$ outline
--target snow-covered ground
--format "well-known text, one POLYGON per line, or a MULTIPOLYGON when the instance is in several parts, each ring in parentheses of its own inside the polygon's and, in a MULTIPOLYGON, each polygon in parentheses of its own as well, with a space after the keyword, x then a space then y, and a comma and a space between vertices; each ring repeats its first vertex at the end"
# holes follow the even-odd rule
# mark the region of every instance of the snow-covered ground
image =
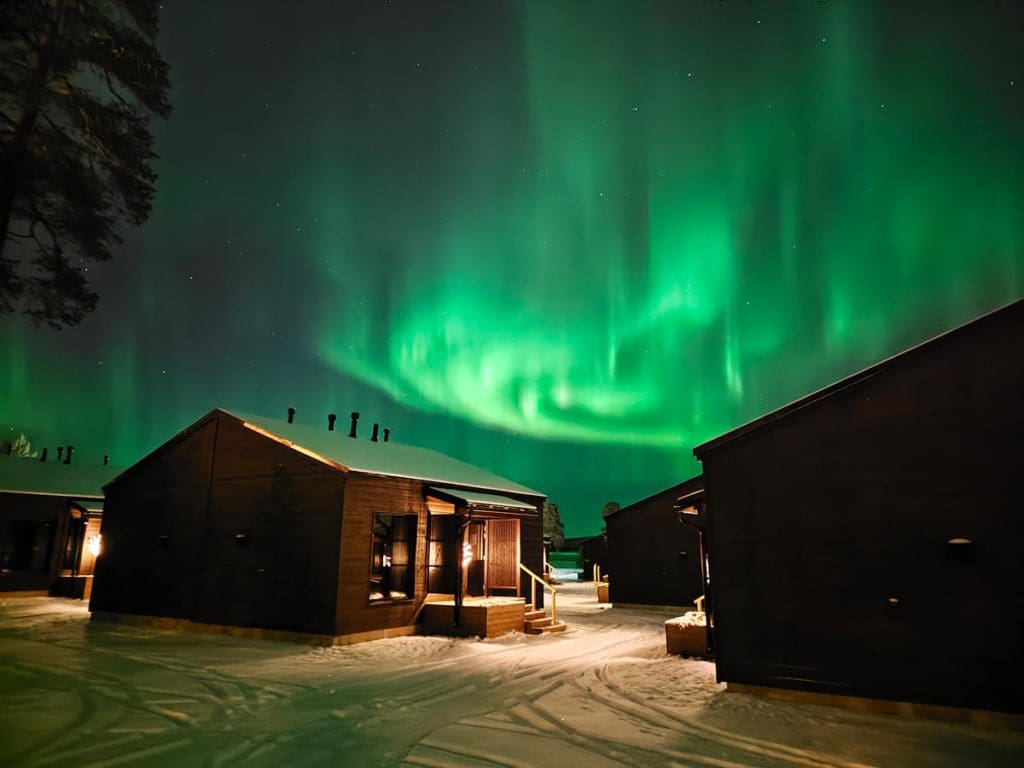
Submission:
POLYGON ((1024 732, 896 717, 881 717, 822 707, 778 703, 725 692, 714 681, 713 664, 666 655, 662 612, 613 609, 597 604, 590 583, 562 585, 558 613, 571 627, 565 633, 542 636, 513 635, 487 641, 433 637, 407 637, 328 649, 284 643, 150 630, 90 622, 82 602, 36 598, 0 599, 0 766, 224 765, 469 766, 717 766, 1024 766, 1024 732))

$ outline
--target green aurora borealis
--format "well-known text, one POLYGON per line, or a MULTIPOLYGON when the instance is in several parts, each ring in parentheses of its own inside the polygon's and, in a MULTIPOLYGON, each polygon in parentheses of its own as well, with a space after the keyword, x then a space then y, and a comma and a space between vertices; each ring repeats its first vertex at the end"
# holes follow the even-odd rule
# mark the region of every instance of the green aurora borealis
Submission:
POLYGON ((442 450, 543 490, 561 506, 570 535, 596 531, 603 501, 627 503, 699 472, 690 447, 831 381, 1024 294, 1024 3, 633 2, 358 3, 258 8, 253 3, 165 4, 161 45, 172 69, 174 115, 158 128, 159 182, 153 215, 110 264, 93 268, 102 306, 79 327, 57 333, 0 317, 0 426, 29 434, 36 446, 75 443, 82 461, 106 453, 127 464, 216 405, 277 415, 292 405, 310 423, 355 410, 394 429, 396 439, 442 450))

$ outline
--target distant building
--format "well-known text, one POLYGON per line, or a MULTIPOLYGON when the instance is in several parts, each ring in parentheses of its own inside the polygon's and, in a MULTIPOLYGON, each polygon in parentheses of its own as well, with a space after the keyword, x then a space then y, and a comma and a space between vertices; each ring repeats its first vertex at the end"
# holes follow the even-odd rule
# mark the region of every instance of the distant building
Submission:
POLYGON ((695 517, 703 506, 703 478, 698 476, 621 508, 606 517, 607 533, 606 570, 609 576, 610 599, 616 605, 692 606, 695 599, 703 595, 700 534, 696 528, 680 523, 680 512, 674 507, 681 496, 689 498, 688 507, 695 507, 695 517))
POLYGON ((40 458, 18 458, 0 455, 0 593, 45 594, 87 598, 100 541, 99 536, 103 505, 103 485, 119 473, 121 468, 76 460, 68 464, 45 455, 40 458))
POLYGON ((882 362, 695 448, 706 480, 718 677, 733 687, 770 687, 1014 712, 1024 712, 1024 496, 1021 486, 1024 450, 1024 301, 1019 301, 882 362))
MULTIPOLYGON (((217 408, 126 471, 108 486, 103 533, 105 546, 90 607, 98 616, 156 617, 183 625, 230 627, 302 634, 322 642, 347 642, 414 632, 425 603, 479 596, 529 596, 532 582, 520 565, 542 575, 543 552, 541 516, 544 494, 442 454, 377 438, 377 424, 372 439, 262 417, 238 415, 217 408)), ((357 433, 354 413, 350 434, 357 433)))

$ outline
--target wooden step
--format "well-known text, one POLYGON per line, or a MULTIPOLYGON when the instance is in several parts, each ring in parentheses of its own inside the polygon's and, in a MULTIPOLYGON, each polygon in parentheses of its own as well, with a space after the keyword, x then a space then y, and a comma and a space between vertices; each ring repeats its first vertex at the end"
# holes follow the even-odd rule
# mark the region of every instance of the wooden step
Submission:
POLYGON ((566 630, 566 624, 561 622, 531 628, 531 626, 524 629, 525 633, 533 635, 537 635, 555 632, 561 632, 566 630))
POLYGON ((549 626, 553 623, 552 617, 546 617, 531 619, 524 622, 525 627, 527 630, 549 626))
POLYGON ((527 621, 532 621, 538 619, 543 618, 547 615, 544 610, 527 610, 524 615, 524 619, 527 621))

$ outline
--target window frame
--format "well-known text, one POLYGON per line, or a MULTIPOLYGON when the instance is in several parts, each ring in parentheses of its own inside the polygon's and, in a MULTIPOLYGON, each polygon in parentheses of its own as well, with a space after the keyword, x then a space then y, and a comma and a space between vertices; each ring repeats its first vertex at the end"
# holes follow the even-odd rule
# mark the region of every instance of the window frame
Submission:
POLYGON ((407 603, 415 601, 416 569, 419 517, 416 513, 373 512, 371 520, 369 564, 367 601, 370 606, 407 603), (391 581, 393 568, 405 568, 404 584, 395 584, 393 589, 391 581), (406 552, 402 558, 404 562, 395 563, 395 543, 404 543, 406 552), (385 538, 379 531, 381 518, 387 518, 388 522, 383 524, 388 527, 389 537, 385 538), (395 522, 403 518, 402 532, 397 528, 395 522), (406 596, 402 597, 392 596, 392 592, 398 592, 406 596), (397 532, 406 538, 394 538, 397 532), (381 597, 373 597, 378 591, 381 597), (385 557, 389 562, 384 564, 385 557))

